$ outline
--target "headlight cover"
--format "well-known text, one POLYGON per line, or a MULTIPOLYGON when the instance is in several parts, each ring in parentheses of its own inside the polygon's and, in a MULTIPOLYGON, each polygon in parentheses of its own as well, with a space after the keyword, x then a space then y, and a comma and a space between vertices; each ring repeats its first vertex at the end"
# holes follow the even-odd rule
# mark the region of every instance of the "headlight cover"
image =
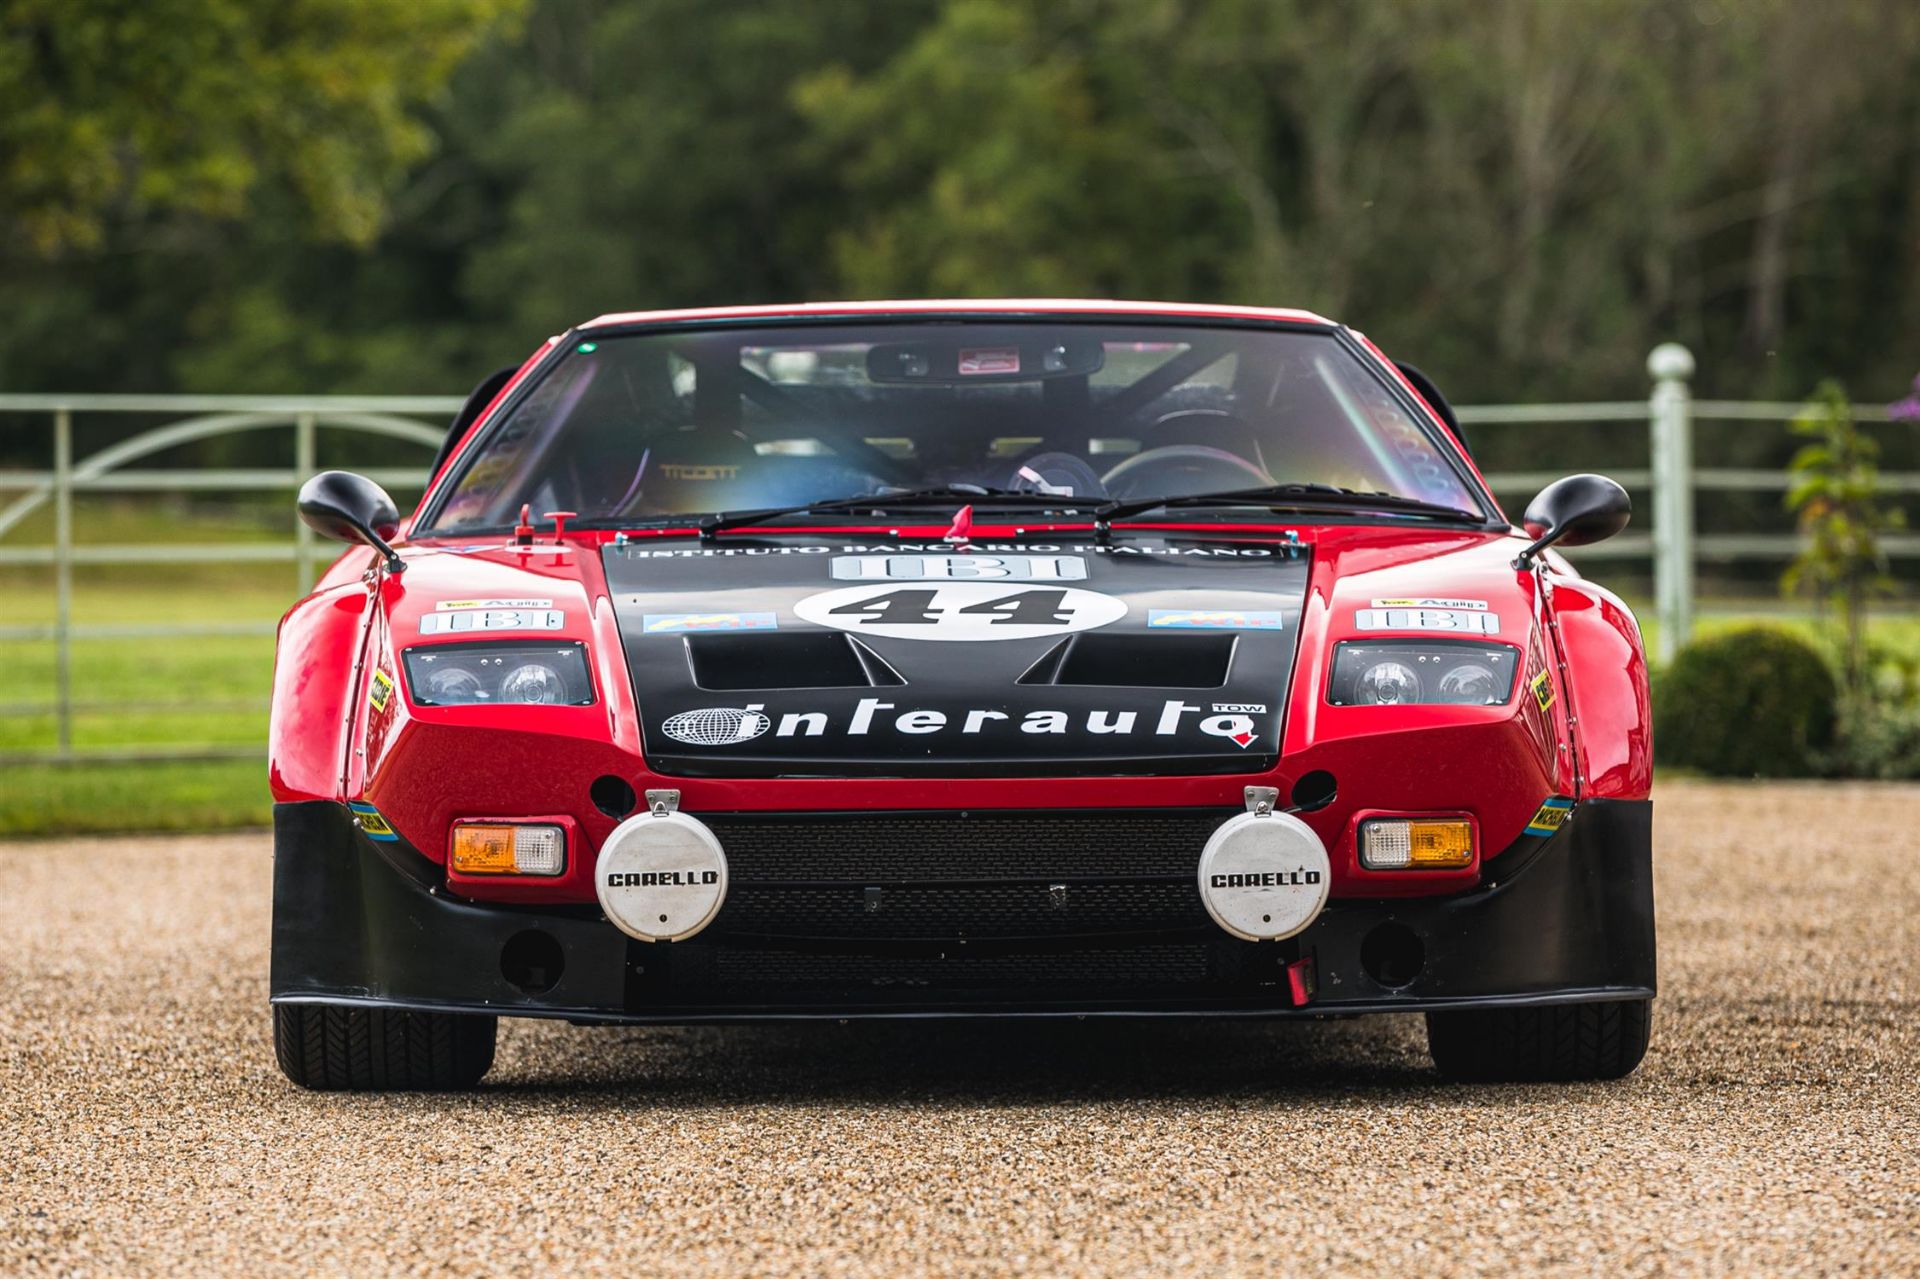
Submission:
POLYGON ((1503 705, 1510 699, 1519 669, 1520 651, 1509 646, 1465 641, 1439 640, 1420 642, 1343 641, 1336 646, 1328 695, 1329 703, 1337 706, 1439 704, 1466 705, 1503 705))
POLYGON ((589 705, 595 701, 583 643, 485 643, 424 645, 405 650, 403 657, 409 691, 414 703, 424 706, 482 705, 589 705))

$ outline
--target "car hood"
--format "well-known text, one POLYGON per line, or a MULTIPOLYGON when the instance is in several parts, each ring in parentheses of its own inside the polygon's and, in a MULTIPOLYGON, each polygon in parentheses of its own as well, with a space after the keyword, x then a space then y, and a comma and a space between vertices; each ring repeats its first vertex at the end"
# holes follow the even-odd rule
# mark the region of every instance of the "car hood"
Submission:
POLYGON ((633 682, 646 759, 657 773, 683 776, 1085 775, 1254 772, 1274 767, 1309 572, 1305 548, 1272 541, 1181 540, 961 546, 884 541, 855 543, 770 537, 742 545, 610 545, 602 551, 605 577, 633 682))

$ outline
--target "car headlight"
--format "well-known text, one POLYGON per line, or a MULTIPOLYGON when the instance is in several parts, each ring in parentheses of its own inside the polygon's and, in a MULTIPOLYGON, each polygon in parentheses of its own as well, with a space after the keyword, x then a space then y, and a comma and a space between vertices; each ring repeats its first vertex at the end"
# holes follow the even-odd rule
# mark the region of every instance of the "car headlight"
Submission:
POLYGON ((532 704, 587 705, 594 700, 583 644, 484 643, 427 645, 408 649, 403 655, 409 691, 415 704, 427 706, 532 704))
POLYGON ((1345 641, 1336 646, 1328 697, 1332 705, 1402 705, 1417 704, 1504 705, 1512 694, 1518 668, 1519 650, 1503 645, 1450 641, 1376 643, 1363 641, 1345 641))

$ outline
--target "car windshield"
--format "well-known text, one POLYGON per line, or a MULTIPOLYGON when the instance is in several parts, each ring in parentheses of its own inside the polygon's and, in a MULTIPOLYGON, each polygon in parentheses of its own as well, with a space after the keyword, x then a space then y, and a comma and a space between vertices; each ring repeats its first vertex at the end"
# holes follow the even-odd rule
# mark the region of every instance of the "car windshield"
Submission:
POLYGON ((581 523, 626 523, 962 486, 1100 501, 1184 496, 1298 484, 1393 495, 1477 513, 1483 510, 1442 440, 1417 421, 1353 349, 1328 330, 1166 324, 947 320, 722 327, 574 337, 522 400, 460 456, 452 486, 420 532, 457 533, 509 526, 521 512, 572 511, 581 523))

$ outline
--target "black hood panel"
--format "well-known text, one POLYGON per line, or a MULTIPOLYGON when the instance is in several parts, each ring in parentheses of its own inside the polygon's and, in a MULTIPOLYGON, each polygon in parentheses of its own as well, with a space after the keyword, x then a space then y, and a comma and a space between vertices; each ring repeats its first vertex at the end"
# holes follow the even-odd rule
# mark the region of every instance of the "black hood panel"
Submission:
POLYGON ((603 561, 639 705, 646 759, 658 773, 687 776, 977 776, 1241 773, 1275 764, 1307 579, 1306 552, 1296 546, 1211 539, 985 544, 959 549, 940 544, 771 537, 716 545, 630 543, 606 548, 603 561))

